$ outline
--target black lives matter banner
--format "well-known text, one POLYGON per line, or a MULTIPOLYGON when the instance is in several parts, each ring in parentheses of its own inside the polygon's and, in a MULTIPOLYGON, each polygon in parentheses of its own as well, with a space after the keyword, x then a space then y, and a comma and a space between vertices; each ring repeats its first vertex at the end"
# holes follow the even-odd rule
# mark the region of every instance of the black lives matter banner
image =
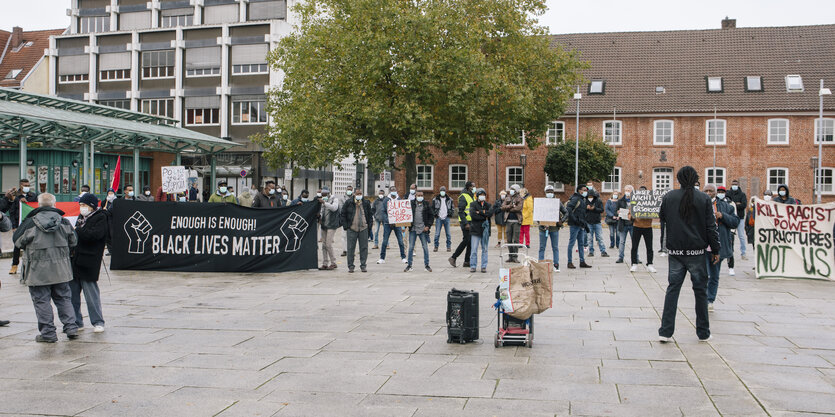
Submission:
POLYGON ((144 202, 119 199, 114 203, 112 225, 113 253, 111 257, 111 268, 122 270, 160 270, 190 272, 279 272, 317 268, 317 248, 316 219, 318 204, 313 202, 298 206, 273 209, 255 209, 229 204, 209 203, 144 202))
POLYGON ((788 205, 758 199, 755 203, 755 223, 756 273, 758 278, 802 278, 835 280, 835 249, 833 239, 835 224, 835 203, 816 205, 788 205))
POLYGON ((633 191, 630 197, 632 206, 633 218, 644 219, 655 219, 659 217, 663 196, 670 190, 640 190, 636 191, 633 191))

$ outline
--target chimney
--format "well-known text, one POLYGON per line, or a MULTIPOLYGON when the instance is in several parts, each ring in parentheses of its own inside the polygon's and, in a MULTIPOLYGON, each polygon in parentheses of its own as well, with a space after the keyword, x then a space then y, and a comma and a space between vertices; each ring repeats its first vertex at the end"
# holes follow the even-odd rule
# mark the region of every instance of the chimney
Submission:
POLYGON ((23 41, 23 31, 21 27, 15 26, 13 29, 12 38, 11 36, 10 45, 13 49, 14 48, 20 45, 23 41))
POLYGON ((736 28, 736 19, 729 19, 726 15, 726 18, 721 21, 721 28, 724 29, 731 29, 736 28))

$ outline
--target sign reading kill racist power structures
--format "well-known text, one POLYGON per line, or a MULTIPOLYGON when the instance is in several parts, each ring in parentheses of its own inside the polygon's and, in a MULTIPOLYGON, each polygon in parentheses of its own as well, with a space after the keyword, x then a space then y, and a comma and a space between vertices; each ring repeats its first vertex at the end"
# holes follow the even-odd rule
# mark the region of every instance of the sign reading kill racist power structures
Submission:
POLYGON ((631 196, 632 212, 633 218, 642 219, 654 219, 659 218, 660 209, 663 197, 669 190, 639 190, 633 192, 631 196))
POLYGON ((835 224, 835 203, 816 205, 789 205, 757 199, 755 203, 755 221, 756 273, 758 278, 774 277, 789 278, 804 278, 830 280, 835 280, 835 251, 833 240, 835 224))

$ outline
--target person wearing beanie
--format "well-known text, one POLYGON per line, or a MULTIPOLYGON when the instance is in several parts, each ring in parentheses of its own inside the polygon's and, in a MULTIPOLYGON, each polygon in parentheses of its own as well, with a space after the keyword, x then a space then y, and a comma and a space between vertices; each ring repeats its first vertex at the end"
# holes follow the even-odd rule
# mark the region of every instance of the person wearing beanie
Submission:
POLYGON ((111 210, 114 202, 117 199, 116 190, 112 188, 107 189, 107 194, 105 200, 101 201, 101 205, 102 209, 107 210, 111 210))
POLYGON ((218 188, 216 192, 212 194, 208 201, 208 202, 213 203, 228 203, 237 204, 237 200, 233 194, 229 190, 227 186, 227 182, 224 180, 220 180, 218 183, 218 188))
POLYGON ((147 185, 143 187, 143 193, 137 196, 136 199, 139 201, 144 201, 151 202, 155 201, 155 197, 152 195, 151 191, 151 187, 147 185))
POLYGON ((78 238, 78 243, 72 255, 71 259, 73 278, 70 282, 71 300, 75 315, 75 322, 79 330, 85 328, 81 311, 81 293, 83 292, 87 305, 88 317, 96 333, 104 331, 105 322, 103 318, 99 288, 97 284, 101 267, 104 247, 109 235, 109 216, 104 209, 97 209, 99 202, 94 194, 89 193, 81 196, 79 202, 80 214, 76 223, 75 231, 78 238))
POLYGON ((432 206, 436 229, 434 237, 434 252, 437 252, 439 247, 441 228, 445 230, 447 252, 451 252, 451 243, 452 243, 450 231, 450 217, 453 212, 453 200, 446 194, 446 187, 441 186, 438 195, 433 198, 432 206))

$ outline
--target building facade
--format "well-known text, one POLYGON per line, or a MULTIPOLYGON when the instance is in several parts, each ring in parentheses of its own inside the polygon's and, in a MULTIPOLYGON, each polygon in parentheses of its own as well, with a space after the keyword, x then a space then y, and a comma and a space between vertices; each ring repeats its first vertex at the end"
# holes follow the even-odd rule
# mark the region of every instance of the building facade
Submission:
MULTIPOLYGON (((759 28, 736 28, 734 20, 725 20, 720 30, 576 34, 552 36, 552 47, 577 50, 591 67, 583 73, 589 84, 579 87, 579 136, 593 135, 614 147, 619 155, 613 175, 596 187, 607 197, 627 184, 655 189, 675 187, 675 172, 686 164, 697 168, 703 184, 729 185, 736 178, 747 195, 761 195, 766 188, 776 191, 778 184, 787 183, 792 195, 807 203, 815 203, 816 171, 819 139, 822 143, 822 179, 823 201, 835 201, 835 137, 835 96, 823 96, 823 120, 819 129, 819 95, 820 79, 828 87, 835 87, 835 49, 830 47, 835 39, 835 25, 759 28)), ((424 189, 436 191, 442 185, 458 191, 468 179, 487 189, 492 200, 499 189, 522 183, 536 196, 542 196, 546 183, 554 184, 565 200, 574 188, 551 181, 543 171, 549 147, 566 140, 573 142, 578 131, 575 100, 561 118, 552 122, 540 146, 530 149, 522 132, 505 146, 467 156, 436 154, 434 161, 418 167, 418 181, 424 189)), ((396 185, 406 185, 403 170, 396 172, 396 185)))

